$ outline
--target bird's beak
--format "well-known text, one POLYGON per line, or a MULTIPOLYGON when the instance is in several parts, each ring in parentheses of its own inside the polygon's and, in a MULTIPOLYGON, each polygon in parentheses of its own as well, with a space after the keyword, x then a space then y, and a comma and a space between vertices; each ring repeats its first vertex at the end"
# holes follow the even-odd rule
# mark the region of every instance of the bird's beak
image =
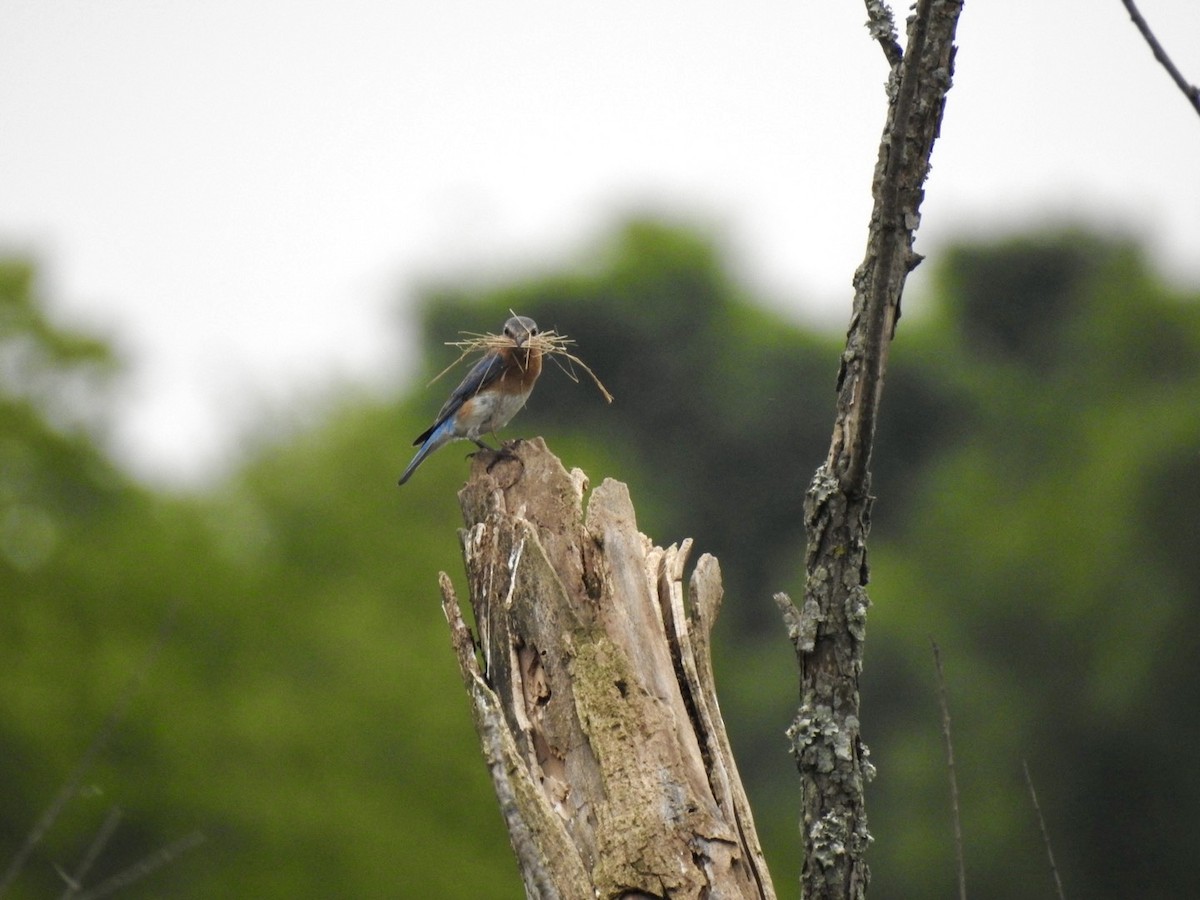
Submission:
POLYGON ((526 331, 513 338, 517 349, 522 348, 527 341, 531 336, 530 332, 526 331))

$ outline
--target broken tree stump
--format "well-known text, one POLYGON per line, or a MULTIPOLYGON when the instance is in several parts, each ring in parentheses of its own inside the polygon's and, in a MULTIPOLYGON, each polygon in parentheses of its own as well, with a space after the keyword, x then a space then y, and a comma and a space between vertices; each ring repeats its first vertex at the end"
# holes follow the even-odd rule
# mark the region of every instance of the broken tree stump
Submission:
POLYGON ((483 751, 529 898, 774 898, 774 894, 719 711, 709 654, 710 633, 723 596, 717 559, 702 554, 691 575, 685 602, 683 577, 691 540, 662 549, 640 533, 626 485, 607 479, 585 499, 589 482, 580 470, 567 471, 540 439, 515 444, 516 460, 478 454, 460 498, 466 526, 461 533, 478 643, 465 623, 449 576, 440 574, 443 605, 483 751))

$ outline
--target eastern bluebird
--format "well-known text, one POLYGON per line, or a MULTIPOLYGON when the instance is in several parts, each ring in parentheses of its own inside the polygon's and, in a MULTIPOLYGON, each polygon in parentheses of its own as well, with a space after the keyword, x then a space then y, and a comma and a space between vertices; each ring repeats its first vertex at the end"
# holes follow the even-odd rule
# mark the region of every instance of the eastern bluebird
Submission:
POLYGON ((479 436, 485 433, 494 433, 508 423, 525 404, 542 369, 542 350, 524 346, 529 339, 538 334, 538 326, 530 317, 514 316, 505 322, 502 333, 512 340, 512 345, 491 350, 474 365, 443 406, 432 426, 415 439, 414 444, 420 448, 398 481, 402 486, 428 455, 445 444, 462 439, 469 439, 482 449, 493 450, 479 436))

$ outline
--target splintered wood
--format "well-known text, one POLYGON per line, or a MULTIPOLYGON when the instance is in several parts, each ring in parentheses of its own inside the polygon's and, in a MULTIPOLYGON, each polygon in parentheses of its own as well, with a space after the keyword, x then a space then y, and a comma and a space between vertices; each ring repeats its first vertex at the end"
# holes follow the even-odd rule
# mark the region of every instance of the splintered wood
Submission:
POLYGON ((684 573, 691 542, 660 549, 639 532, 626 485, 607 479, 584 504, 588 480, 579 470, 568 473, 539 439, 515 445, 516 459, 491 460, 481 454, 460 497, 466 525, 462 536, 477 643, 465 622, 450 579, 441 575, 443 604, 481 743, 529 897, 579 898, 638 896, 768 898, 775 897, 718 708, 708 642, 722 596, 718 561, 705 554, 696 564, 685 596, 684 573))

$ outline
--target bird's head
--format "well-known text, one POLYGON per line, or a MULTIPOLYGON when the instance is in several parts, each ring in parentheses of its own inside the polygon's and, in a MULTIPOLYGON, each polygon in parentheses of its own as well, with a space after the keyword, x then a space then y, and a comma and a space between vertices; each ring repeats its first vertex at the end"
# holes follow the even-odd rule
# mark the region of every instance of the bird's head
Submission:
POLYGON ((523 316, 513 316, 506 321, 503 328, 503 334, 514 342, 515 346, 519 348, 523 346, 527 340, 539 333, 539 328, 533 319, 523 316))

